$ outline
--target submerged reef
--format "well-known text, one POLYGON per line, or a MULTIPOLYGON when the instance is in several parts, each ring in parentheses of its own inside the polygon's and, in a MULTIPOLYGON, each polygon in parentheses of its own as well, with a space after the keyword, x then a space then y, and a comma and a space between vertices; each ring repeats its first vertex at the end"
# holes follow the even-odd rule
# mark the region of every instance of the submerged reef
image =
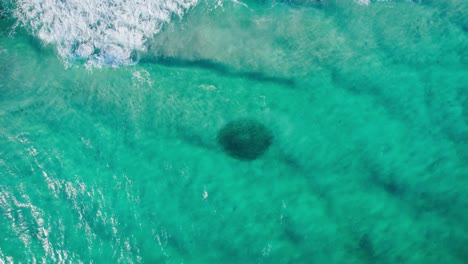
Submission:
POLYGON ((236 159, 249 161, 254 160, 264 154, 271 144, 273 140, 273 136, 270 130, 261 123, 255 120, 249 119, 240 119, 227 123, 218 133, 217 140, 220 145, 227 154, 236 159))

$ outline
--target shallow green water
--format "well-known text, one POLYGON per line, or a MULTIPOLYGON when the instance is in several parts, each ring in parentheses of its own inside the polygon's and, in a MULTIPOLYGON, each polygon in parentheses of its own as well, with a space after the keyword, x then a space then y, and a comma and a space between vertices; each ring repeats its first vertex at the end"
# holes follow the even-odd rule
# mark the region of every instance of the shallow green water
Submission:
POLYGON ((461 0, 435 1, 375 1, 367 5, 344 1, 255 1, 214 3, 201 1, 181 18, 175 18, 148 42, 146 52, 139 52, 139 62, 134 65, 115 67, 85 66, 84 62, 67 62, 57 54, 54 43, 44 44, 25 26, 17 25, 9 11, 1 17, 0 64, 0 263, 361 263, 465 263, 468 258, 468 134, 468 3, 461 0), (274 138, 266 153, 253 161, 238 160, 227 155, 217 141, 217 133, 228 122, 243 118, 256 119, 270 130, 274 138))

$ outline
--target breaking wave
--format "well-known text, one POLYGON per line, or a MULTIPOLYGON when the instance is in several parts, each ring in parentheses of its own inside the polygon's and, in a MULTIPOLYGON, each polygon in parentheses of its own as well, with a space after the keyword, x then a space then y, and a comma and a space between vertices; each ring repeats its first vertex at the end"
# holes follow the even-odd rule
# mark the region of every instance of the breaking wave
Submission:
POLYGON ((104 0, 100 1, 88 0, 17 0, 14 14, 25 28, 46 44, 51 44, 55 45, 59 56, 67 61, 82 60, 88 63, 100 65, 126 65, 135 63, 137 53, 146 50, 145 43, 161 30, 163 26, 175 17, 181 18, 189 9, 197 4, 198 0, 104 0))

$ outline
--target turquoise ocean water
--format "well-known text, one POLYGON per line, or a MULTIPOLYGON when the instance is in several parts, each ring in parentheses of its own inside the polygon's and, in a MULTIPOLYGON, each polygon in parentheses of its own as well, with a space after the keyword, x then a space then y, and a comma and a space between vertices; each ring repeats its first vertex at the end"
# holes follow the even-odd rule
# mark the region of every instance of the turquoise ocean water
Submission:
POLYGON ((2 0, 0 7, 0 263, 390 263, 459 264, 468 262, 468 0, 379 1, 375 0, 275 0, 127 0, 88 1, 68 0, 2 0), (218 132, 230 121, 252 119, 264 125, 272 135, 271 144, 264 154, 251 161, 232 158, 219 144, 218 132))

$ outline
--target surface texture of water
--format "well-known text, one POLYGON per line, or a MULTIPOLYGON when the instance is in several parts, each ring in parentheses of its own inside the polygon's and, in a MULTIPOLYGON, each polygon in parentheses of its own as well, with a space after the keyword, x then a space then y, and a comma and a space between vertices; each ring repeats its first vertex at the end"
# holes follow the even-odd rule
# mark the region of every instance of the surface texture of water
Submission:
POLYGON ((103 1, 100 8, 92 1, 51 1, 1 1, 0 20, 0 263, 404 263, 465 263, 468 258, 468 135, 468 2, 464 0, 400 1, 149 1, 103 1), (266 152, 251 162, 229 156, 218 143, 218 132, 232 120, 256 120, 266 127, 274 139, 266 152))

